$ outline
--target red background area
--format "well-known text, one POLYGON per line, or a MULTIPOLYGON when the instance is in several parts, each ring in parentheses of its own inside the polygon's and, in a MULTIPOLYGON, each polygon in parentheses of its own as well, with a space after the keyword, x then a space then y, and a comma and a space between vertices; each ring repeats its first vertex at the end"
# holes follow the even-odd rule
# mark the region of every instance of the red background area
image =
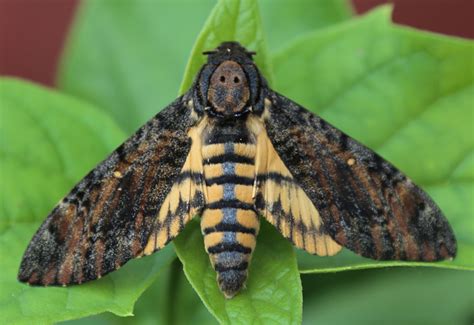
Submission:
MULTIPOLYGON (((57 68, 57 63, 61 53, 66 36, 80 0, 0 0, 0 75, 17 76, 35 81, 53 87, 57 68)), ((352 0, 357 13, 362 13, 379 4, 389 2, 394 3, 393 20, 398 23, 440 33, 474 39, 474 0, 395 0, 391 1, 377 0, 352 0)))

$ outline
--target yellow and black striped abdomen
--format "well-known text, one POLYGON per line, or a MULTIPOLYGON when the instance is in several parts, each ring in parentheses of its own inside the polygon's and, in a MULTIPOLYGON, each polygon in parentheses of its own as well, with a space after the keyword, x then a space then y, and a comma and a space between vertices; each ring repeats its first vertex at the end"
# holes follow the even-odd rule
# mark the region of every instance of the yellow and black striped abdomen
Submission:
POLYGON ((211 262, 217 273, 218 284, 227 298, 233 297, 243 286, 247 277, 249 263, 256 244, 256 238, 259 228, 259 220, 255 208, 253 197, 253 190, 255 175, 255 169, 254 164, 256 148, 255 143, 237 143, 230 141, 219 143, 214 143, 220 140, 235 140, 222 136, 209 143, 205 143, 203 147, 203 155, 204 175, 206 182, 207 192, 206 205, 202 214, 201 227, 204 237, 205 247, 210 257, 211 262))

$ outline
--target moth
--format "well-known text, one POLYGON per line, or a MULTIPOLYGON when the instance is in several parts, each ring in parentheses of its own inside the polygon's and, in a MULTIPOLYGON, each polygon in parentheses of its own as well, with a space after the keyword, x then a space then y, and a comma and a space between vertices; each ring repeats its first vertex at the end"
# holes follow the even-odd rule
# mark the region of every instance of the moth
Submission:
POLYGON ((252 254, 256 246, 260 215, 276 227, 296 247, 320 256, 335 255, 344 247, 365 257, 381 260, 434 261, 453 258, 456 254, 456 241, 452 229, 440 209, 426 193, 391 164, 369 149, 307 110, 271 89, 253 61, 254 52, 249 52, 237 42, 224 42, 214 50, 203 53, 208 57, 190 89, 151 119, 78 183, 51 212, 28 245, 19 270, 18 280, 34 285, 73 285, 97 279, 117 269, 131 259, 151 254, 159 250, 176 237, 193 217, 199 216, 206 251, 217 274, 218 285, 226 298, 231 298, 241 290, 245 283, 252 254))

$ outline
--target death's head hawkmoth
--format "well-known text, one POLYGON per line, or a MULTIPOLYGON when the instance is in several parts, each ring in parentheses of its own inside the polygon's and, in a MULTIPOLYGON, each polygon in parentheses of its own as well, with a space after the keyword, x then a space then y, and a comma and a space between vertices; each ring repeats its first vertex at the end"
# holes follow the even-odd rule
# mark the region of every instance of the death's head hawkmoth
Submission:
POLYGON ((345 247, 363 256, 380 260, 436 261, 456 256, 456 242, 452 229, 438 207, 427 194, 391 164, 372 151, 302 107, 270 89, 251 58, 254 54, 235 42, 224 42, 215 50, 207 52, 208 61, 201 69, 190 89, 149 121, 79 182, 53 210, 33 237, 23 257, 18 276, 19 280, 34 285, 73 285, 96 279, 115 270, 131 259, 154 253, 176 237, 192 217, 200 216, 205 248, 216 271, 219 287, 227 298, 233 297, 244 285, 259 229, 259 216, 263 216, 297 247, 321 256, 334 255, 345 247))

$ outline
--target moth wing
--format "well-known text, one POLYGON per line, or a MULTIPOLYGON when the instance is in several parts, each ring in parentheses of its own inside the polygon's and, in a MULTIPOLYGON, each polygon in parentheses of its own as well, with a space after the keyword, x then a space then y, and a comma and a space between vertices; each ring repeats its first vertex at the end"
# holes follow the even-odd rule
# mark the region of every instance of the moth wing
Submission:
POLYGON ((165 245, 182 229, 184 225, 203 204, 198 172, 190 170, 187 157, 191 150, 191 139, 188 133, 193 127, 194 122, 191 116, 191 110, 185 103, 185 97, 181 97, 151 119, 78 183, 71 191, 52 211, 31 240, 21 262, 18 278, 22 281, 37 285, 64 285, 80 283, 96 279, 120 267, 132 258, 151 253, 165 245))
POLYGON ((390 259, 431 261, 451 258, 456 255, 456 240, 450 225, 439 208, 427 194, 391 164, 369 149, 297 104, 275 92, 270 92, 266 107, 266 130, 277 153, 294 179, 314 205, 321 219, 322 231, 328 234, 339 244, 363 256, 375 259, 386 260, 390 259))
POLYGON ((279 230, 284 237, 288 239, 297 247, 305 250, 310 253, 322 256, 335 255, 341 250, 341 246, 334 241, 325 231, 318 211, 305 192, 298 184, 275 150, 262 124, 257 120, 252 120, 252 127, 257 135, 257 142, 256 166, 257 180, 255 204, 259 213, 279 230))

